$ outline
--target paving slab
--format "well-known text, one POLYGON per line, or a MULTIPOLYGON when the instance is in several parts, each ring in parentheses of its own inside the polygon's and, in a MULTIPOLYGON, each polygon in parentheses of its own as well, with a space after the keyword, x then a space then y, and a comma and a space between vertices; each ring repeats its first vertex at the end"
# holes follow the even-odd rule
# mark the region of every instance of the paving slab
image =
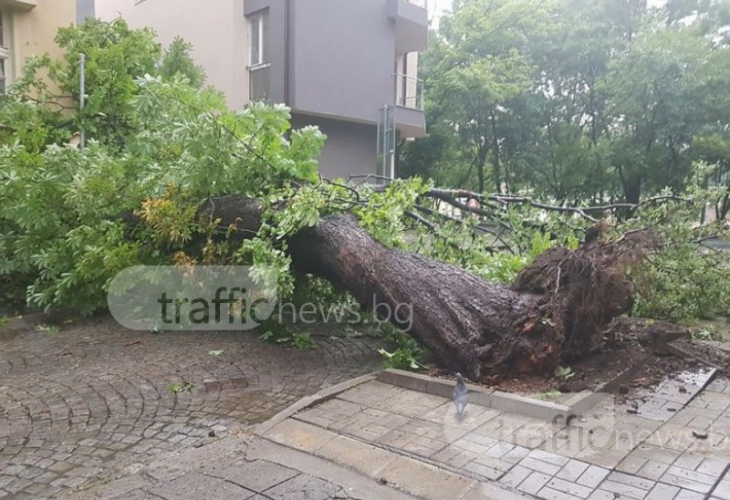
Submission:
MULTIPOLYGON (((659 498, 663 500, 692 499, 697 495, 707 495, 718 485, 730 462, 725 436, 718 434, 700 440, 689 428, 678 425, 686 415, 673 411, 667 420, 626 413, 609 398, 605 398, 591 411, 567 425, 472 405, 462 419, 457 418, 450 398, 387 385, 380 379, 338 394, 334 399, 302 411, 291 418, 313 428, 303 442, 310 448, 327 441, 320 450, 342 450, 356 442, 373 456, 378 456, 377 449, 420 462, 420 467, 433 466, 483 484, 500 485, 511 494, 548 499, 659 498), (331 434, 320 435, 323 430, 341 435, 337 441, 330 441, 331 434), (411 412, 403 406, 415 403, 420 412, 411 412)), ((661 398, 672 399, 683 410, 699 412, 691 418, 698 418, 704 411, 716 421, 730 408, 725 394, 703 390, 709 378, 705 377, 690 397, 679 397, 667 392, 678 387, 660 384, 661 398)), ((362 461, 354 468, 374 476, 386 473, 391 468, 365 467, 362 461)), ((337 461, 338 451, 327 451, 327 458, 337 461)), ((689 380, 680 380, 678 384, 689 385, 689 380)), ((421 376, 418 384, 426 384, 421 376)))
POLYGON ((148 468, 144 468, 121 480, 61 493, 57 498, 61 500, 121 500, 149 498, 172 500, 239 500, 260 499, 305 500, 353 499, 368 500, 375 498, 386 500, 407 500, 415 498, 395 488, 334 464, 329 461, 262 439, 250 436, 237 441, 235 456, 230 456, 231 447, 221 442, 211 444, 205 447, 207 456, 219 456, 223 460, 216 463, 207 460, 199 462, 200 456, 187 457, 196 450, 186 450, 168 457, 158 459, 157 468, 166 466, 176 471, 185 469, 182 474, 173 474, 156 479, 150 477, 148 468))
MULTIPOLYGON (((28 364, 22 369, 3 364, 13 384, 0 386, 0 458, 11 455, 14 460, 0 463, 0 498, 128 499, 147 498, 288 498, 479 499, 612 500, 625 497, 640 500, 730 499, 730 436, 730 383, 725 379, 699 381, 689 398, 676 384, 691 385, 692 381, 661 384, 648 400, 658 412, 628 413, 610 397, 602 397, 595 406, 570 421, 513 413, 519 406, 494 408, 470 403, 464 416, 457 416, 450 395, 450 384, 434 383, 438 394, 422 392, 432 384, 428 377, 418 377, 415 390, 366 377, 342 379, 338 364, 347 364, 347 356, 335 357, 324 381, 309 372, 330 354, 293 353, 283 361, 293 364, 287 373, 264 356, 255 365, 219 366, 217 357, 205 355, 191 370, 203 382, 191 394, 175 394, 173 407, 164 406, 160 383, 144 382, 129 373, 118 383, 113 369, 101 369, 108 359, 100 346, 93 347, 100 353, 85 375, 111 386, 102 404, 67 383, 62 374, 63 365, 28 364), (265 400, 269 419, 254 429, 241 424, 250 393, 265 400), (111 417, 88 432, 95 414, 103 408, 111 417), (22 381, 27 410, 12 404, 22 381), (209 409, 234 408, 223 419, 209 409), (667 404, 677 405, 676 411, 665 410, 667 404), (327 391, 326 385, 343 383, 327 391)), ((121 358, 133 345, 122 344, 111 351, 121 358)), ((182 349, 176 362, 191 354, 182 349)), ((123 366, 138 367, 125 357, 123 366)), ((482 398, 494 398, 494 394, 486 390, 482 398)), ((169 359, 160 368, 171 369, 169 359)))

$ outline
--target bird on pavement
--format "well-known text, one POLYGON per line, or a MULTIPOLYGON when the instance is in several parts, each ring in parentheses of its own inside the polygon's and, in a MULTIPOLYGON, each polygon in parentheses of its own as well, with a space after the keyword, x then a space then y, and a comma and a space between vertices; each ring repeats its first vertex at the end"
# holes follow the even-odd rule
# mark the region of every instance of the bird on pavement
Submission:
POLYGON ((456 375, 457 382, 453 394, 453 398, 456 409, 457 415, 462 418, 467 404, 468 398, 468 389, 466 386, 463 376, 458 372, 456 375))

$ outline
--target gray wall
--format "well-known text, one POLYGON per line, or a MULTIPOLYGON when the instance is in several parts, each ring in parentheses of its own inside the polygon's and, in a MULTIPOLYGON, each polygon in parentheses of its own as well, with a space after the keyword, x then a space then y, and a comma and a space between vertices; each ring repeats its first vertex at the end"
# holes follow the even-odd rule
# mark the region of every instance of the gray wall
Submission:
POLYGON ((376 145, 377 135, 376 126, 332 120, 324 118, 294 114, 292 118, 292 128, 300 128, 309 125, 317 125, 322 132, 328 136, 324 149, 320 158, 320 174, 327 178, 344 177, 355 174, 376 174, 376 145))
POLYGON ((388 16, 388 0, 293 0, 292 5, 292 19, 293 31, 291 39, 293 74, 290 105, 299 112, 339 116, 358 121, 376 123, 378 109, 394 101, 395 37, 394 20, 388 16))
POLYGON ((91 18, 95 17, 95 0, 77 0, 77 24, 82 24, 87 17, 91 18))

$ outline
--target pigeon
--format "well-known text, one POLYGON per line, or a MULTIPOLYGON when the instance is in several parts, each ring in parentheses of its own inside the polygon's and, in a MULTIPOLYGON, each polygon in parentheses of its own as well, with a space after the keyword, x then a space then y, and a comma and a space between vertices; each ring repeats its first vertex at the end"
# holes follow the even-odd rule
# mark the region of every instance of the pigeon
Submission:
POLYGON ((457 415, 462 418, 467 404, 468 396, 468 389, 465 384, 463 376, 459 373, 456 374, 457 382, 453 394, 453 398, 456 409, 457 415))

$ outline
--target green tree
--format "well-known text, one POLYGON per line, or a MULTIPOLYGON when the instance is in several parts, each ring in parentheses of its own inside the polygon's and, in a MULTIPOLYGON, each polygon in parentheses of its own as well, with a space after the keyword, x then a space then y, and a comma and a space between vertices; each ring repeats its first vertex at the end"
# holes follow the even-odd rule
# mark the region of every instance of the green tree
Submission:
POLYGON ((122 18, 110 23, 90 19, 79 27, 60 28, 55 42, 66 52, 63 61, 51 66, 51 78, 58 83, 63 93, 79 102, 79 55, 84 54, 86 58, 86 69, 85 73, 87 101, 83 112, 75 115, 77 126, 85 129, 88 137, 117 144, 139 128, 130 102, 137 89, 133 80, 147 74, 156 74, 156 66, 162 52, 155 40, 155 34, 151 29, 132 30, 122 18))
MULTIPOLYGON (((61 29, 57 40, 68 51, 60 62, 44 57, 31 62, 26 73, 0 109, 0 129, 5 133, 0 155, 0 282, 13 281, 27 290, 27 303, 37 307, 68 307, 89 313, 103 305, 105 288, 117 271, 137 263, 171 262, 172 254, 202 231, 194 214, 200 201, 228 192, 262 195, 288 181, 314 181, 317 177, 317 157, 325 138, 315 127, 292 131, 288 140, 281 139, 290 128, 287 108, 255 105, 240 113, 229 112, 222 94, 214 89, 199 90, 189 78, 163 78, 157 71, 160 49, 149 30, 131 30, 122 20, 111 23, 92 21, 78 27, 61 29), (74 105, 59 110, 51 90, 56 86, 78 98, 78 53, 87 53, 88 107, 80 113, 74 105), (81 125, 88 131, 88 146, 81 150, 67 142, 81 125), (145 220, 131 236, 123 214, 145 220)), ((184 62, 188 46, 178 43, 176 61, 184 62)))
POLYGON ((429 137, 417 140, 401 150, 402 175, 418 175, 498 191, 531 192, 567 205, 615 200, 637 203, 643 195, 656 193, 667 187, 676 192, 683 190, 696 172, 695 163, 700 160, 715 168, 715 183, 724 178, 724 159, 699 148, 705 137, 725 134, 730 123, 729 80, 727 41, 730 2, 723 0, 675 0, 659 8, 649 8, 645 0, 557 0, 539 4, 517 0, 486 1, 466 0, 454 3, 454 12, 443 19, 441 29, 433 35, 432 50, 422 61, 427 88, 429 137))
POLYGON ((684 30, 669 29, 641 36, 626 53, 612 62, 611 69, 604 82, 604 89, 610 96, 610 111, 612 116, 610 142, 611 162, 620 180, 625 201, 637 204, 645 187, 654 193, 668 186, 676 192, 681 191, 692 173, 692 159, 688 152, 692 139, 707 121, 704 103, 708 83, 705 79, 704 67, 713 52, 708 40, 696 37, 684 30))
POLYGON ((167 80, 171 80, 178 76, 186 77, 192 87, 201 88, 205 81, 205 73, 201 66, 195 64, 190 55, 193 48, 191 44, 180 37, 176 37, 170 45, 163 58, 160 69, 160 75, 167 80))
POLYGON ((442 27, 432 46, 427 64, 433 65, 429 71, 433 78, 428 79, 430 116, 435 117, 438 126, 449 126, 460 139, 469 170, 476 173, 478 191, 485 191, 488 182, 493 189, 501 191, 508 187, 510 176, 504 157, 503 146, 511 131, 508 125, 513 111, 513 99, 529 90, 534 68, 522 51, 531 34, 537 35, 544 26, 550 11, 551 2, 542 2, 537 8, 533 2, 521 0, 468 0, 455 3, 456 13, 442 21, 442 27))

